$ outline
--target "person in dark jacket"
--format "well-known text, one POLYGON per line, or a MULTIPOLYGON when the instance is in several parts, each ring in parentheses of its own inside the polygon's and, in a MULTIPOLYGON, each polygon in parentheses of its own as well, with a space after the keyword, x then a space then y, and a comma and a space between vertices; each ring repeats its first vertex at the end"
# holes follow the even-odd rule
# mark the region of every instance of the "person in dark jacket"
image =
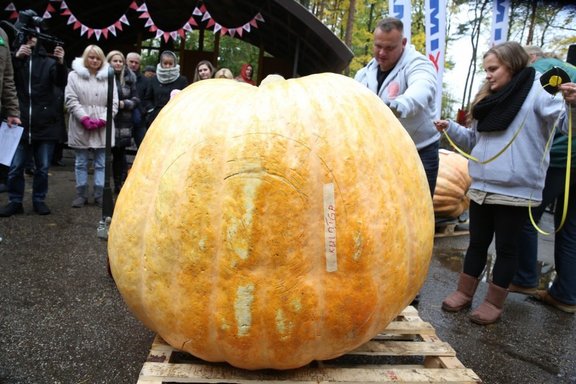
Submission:
POLYGON ((108 53, 107 58, 108 62, 114 70, 118 92, 118 112, 114 119, 115 127, 115 144, 112 148, 112 172, 114 183, 114 192, 119 193, 127 173, 126 148, 131 145, 133 126, 134 128, 133 114, 139 107, 140 100, 137 95, 136 76, 126 65, 124 56, 120 51, 114 50, 108 53))
POLYGON ((35 170, 33 178, 32 195, 33 210, 40 215, 46 215, 52 213, 45 203, 48 187, 48 172, 55 146, 60 136, 60 131, 63 118, 63 105, 54 105, 62 99, 54 98, 54 89, 57 87, 64 88, 67 81, 67 69, 64 63, 64 49, 58 45, 50 56, 35 37, 30 36, 24 44, 17 48, 13 58, 14 78, 19 102, 21 119, 24 130, 9 170, 8 181, 9 204, 0 211, 0 216, 5 217, 24 212, 22 203, 25 189, 24 171, 27 159, 33 158, 35 163, 35 170))
POLYGON ((170 51, 163 51, 160 56, 160 62, 157 66, 155 77, 150 78, 144 101, 146 107, 147 113, 146 117, 148 126, 150 126, 162 108, 167 104, 170 99, 172 91, 178 91, 184 89, 188 84, 188 79, 184 76, 180 74, 180 67, 177 63, 177 58, 174 52, 170 51))
MULTIPOLYGON (((141 73, 141 57, 139 53, 135 52, 131 52, 126 55, 127 67, 136 75, 136 83, 137 95, 140 101, 144 100, 145 95, 149 82, 149 78, 141 73)), ((147 128, 146 123, 146 111, 142 102, 140 102, 137 108, 133 110, 133 121, 134 125, 133 132, 133 137, 137 148, 139 148, 143 139, 144 139, 147 128)))

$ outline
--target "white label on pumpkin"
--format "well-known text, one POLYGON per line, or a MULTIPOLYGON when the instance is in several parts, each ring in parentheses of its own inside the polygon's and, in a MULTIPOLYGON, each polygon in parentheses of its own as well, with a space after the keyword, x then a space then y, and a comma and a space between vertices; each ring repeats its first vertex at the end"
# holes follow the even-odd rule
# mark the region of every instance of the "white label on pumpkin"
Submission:
POLYGON ((326 269, 327 272, 333 272, 337 271, 336 233, 336 211, 335 204, 334 183, 324 184, 323 191, 324 223, 325 223, 325 247, 326 269))

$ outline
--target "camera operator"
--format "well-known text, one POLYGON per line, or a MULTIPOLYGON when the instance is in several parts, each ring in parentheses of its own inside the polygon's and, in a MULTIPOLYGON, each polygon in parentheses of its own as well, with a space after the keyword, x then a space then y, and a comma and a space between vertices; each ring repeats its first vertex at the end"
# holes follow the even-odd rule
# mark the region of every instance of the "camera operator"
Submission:
POLYGON ((48 187, 48 172, 54 148, 61 135, 63 120, 63 96, 56 93, 62 92, 67 82, 67 69, 64 63, 64 49, 60 46, 55 47, 52 54, 48 54, 36 36, 26 33, 26 37, 20 41, 26 41, 15 49, 13 60, 14 76, 20 109, 20 115, 24 131, 11 164, 8 176, 8 182, 9 204, 0 210, 0 217, 6 217, 24 212, 22 203, 25 189, 24 171, 27 159, 34 158, 35 172, 33 177, 32 196, 33 210, 40 215, 46 215, 52 213, 45 203, 48 187))

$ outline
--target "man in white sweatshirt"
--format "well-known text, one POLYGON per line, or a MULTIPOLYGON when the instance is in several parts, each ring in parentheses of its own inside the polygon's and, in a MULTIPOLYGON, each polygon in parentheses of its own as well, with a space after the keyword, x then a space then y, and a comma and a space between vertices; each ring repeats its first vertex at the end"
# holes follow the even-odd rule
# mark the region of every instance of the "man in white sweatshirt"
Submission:
POLYGON ((383 101, 392 110, 413 140, 415 144, 426 172, 431 194, 433 195, 438 171, 439 159, 438 155, 440 134, 434 127, 437 74, 432 62, 419 52, 411 45, 407 45, 407 40, 403 34, 403 24, 401 20, 389 17, 381 20, 377 25, 374 32, 373 59, 363 68, 357 72, 355 79, 377 94, 383 101))

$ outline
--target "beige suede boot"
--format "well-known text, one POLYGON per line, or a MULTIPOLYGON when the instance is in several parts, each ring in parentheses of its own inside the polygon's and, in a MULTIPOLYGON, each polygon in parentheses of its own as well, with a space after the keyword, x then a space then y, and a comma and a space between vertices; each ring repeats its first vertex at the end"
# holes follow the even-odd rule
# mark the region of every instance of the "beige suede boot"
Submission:
POLYGON ((470 320, 477 324, 484 325, 491 324, 498 321, 503 311, 503 305, 508 294, 508 290, 491 283, 489 285, 488 292, 483 303, 470 314, 470 320))
POLYGON ((459 279, 457 291, 454 292, 447 297, 442 303, 442 309, 449 312, 456 312, 461 310, 470 306, 480 280, 464 273, 461 273, 459 279))

